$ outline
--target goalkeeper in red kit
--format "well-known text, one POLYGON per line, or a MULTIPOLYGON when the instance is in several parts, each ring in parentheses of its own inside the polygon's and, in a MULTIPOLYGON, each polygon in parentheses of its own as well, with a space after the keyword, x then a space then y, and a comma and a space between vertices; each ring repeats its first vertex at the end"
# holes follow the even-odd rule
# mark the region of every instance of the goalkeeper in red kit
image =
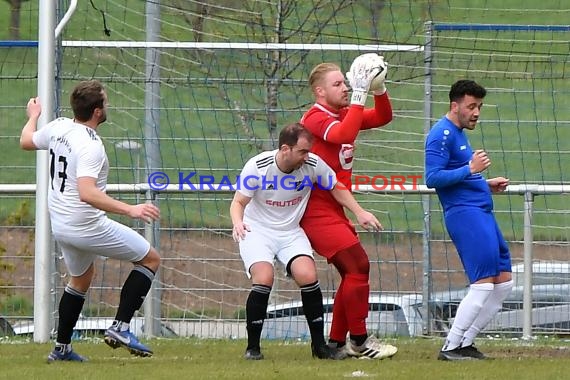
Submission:
MULTIPOLYGON (((385 85, 387 66, 382 57, 371 52, 355 58, 347 75, 352 92, 350 99, 344 75, 335 63, 322 63, 313 68, 309 77, 309 84, 315 98, 315 104, 303 115, 301 122, 315 137, 311 151, 321 157, 336 173, 338 179, 350 192, 355 141, 360 130, 382 127, 392 120, 392 109, 385 85), (374 108, 364 108, 369 91, 373 94, 374 108)), ((395 346, 380 343, 374 336, 368 336, 366 325, 368 313, 369 281, 370 262, 353 225, 347 217, 342 206, 326 190, 315 188, 312 193, 301 224, 309 239, 314 250, 335 266, 341 276, 341 280, 334 298, 333 314, 329 343, 339 359, 350 356, 374 359, 381 359, 392 356, 398 351, 395 346)))

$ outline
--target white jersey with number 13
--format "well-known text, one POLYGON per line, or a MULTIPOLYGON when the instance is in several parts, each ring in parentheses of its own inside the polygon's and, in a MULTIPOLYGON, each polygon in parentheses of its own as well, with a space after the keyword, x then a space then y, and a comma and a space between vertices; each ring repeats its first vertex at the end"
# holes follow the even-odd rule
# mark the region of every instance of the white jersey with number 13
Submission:
POLYGON ((96 178, 96 187, 105 193, 109 166, 104 146, 95 130, 68 118, 58 118, 34 133, 33 142, 38 149, 49 151, 50 186, 49 191, 49 209, 54 232, 64 230, 87 231, 94 227, 97 221, 104 216, 104 212, 80 200, 77 183, 77 179, 81 177, 89 177, 96 178))

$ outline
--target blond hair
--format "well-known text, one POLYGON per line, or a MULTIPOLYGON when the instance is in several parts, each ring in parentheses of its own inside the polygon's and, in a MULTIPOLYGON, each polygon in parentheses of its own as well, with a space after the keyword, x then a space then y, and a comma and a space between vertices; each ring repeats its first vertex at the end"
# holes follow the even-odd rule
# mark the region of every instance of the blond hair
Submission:
POLYGON ((316 87, 321 83, 325 75, 330 72, 335 71, 339 71, 341 70, 339 66, 333 63, 321 63, 313 68, 309 76, 309 84, 312 91, 314 92, 316 87))

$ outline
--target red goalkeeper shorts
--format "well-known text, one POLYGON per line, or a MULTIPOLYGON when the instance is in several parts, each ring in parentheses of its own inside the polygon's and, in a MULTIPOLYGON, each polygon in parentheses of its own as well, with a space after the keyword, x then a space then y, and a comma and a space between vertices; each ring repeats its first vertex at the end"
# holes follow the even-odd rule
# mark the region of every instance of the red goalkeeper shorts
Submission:
POLYGON ((359 239, 353 224, 348 220, 344 218, 343 219, 337 218, 333 223, 329 219, 327 224, 323 224, 321 218, 302 218, 301 225, 308 237, 313 249, 320 255, 324 257, 329 261, 338 252, 359 243, 359 239))

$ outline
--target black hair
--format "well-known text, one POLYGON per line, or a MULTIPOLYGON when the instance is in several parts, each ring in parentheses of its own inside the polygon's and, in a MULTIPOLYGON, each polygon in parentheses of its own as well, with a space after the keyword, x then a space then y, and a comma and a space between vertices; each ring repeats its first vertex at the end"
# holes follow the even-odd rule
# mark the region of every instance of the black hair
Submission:
POLYGON ((469 95, 479 99, 483 99, 486 95, 486 89, 472 80, 459 80, 453 84, 449 92, 449 98, 450 102, 454 102, 462 99, 465 95, 469 95))

